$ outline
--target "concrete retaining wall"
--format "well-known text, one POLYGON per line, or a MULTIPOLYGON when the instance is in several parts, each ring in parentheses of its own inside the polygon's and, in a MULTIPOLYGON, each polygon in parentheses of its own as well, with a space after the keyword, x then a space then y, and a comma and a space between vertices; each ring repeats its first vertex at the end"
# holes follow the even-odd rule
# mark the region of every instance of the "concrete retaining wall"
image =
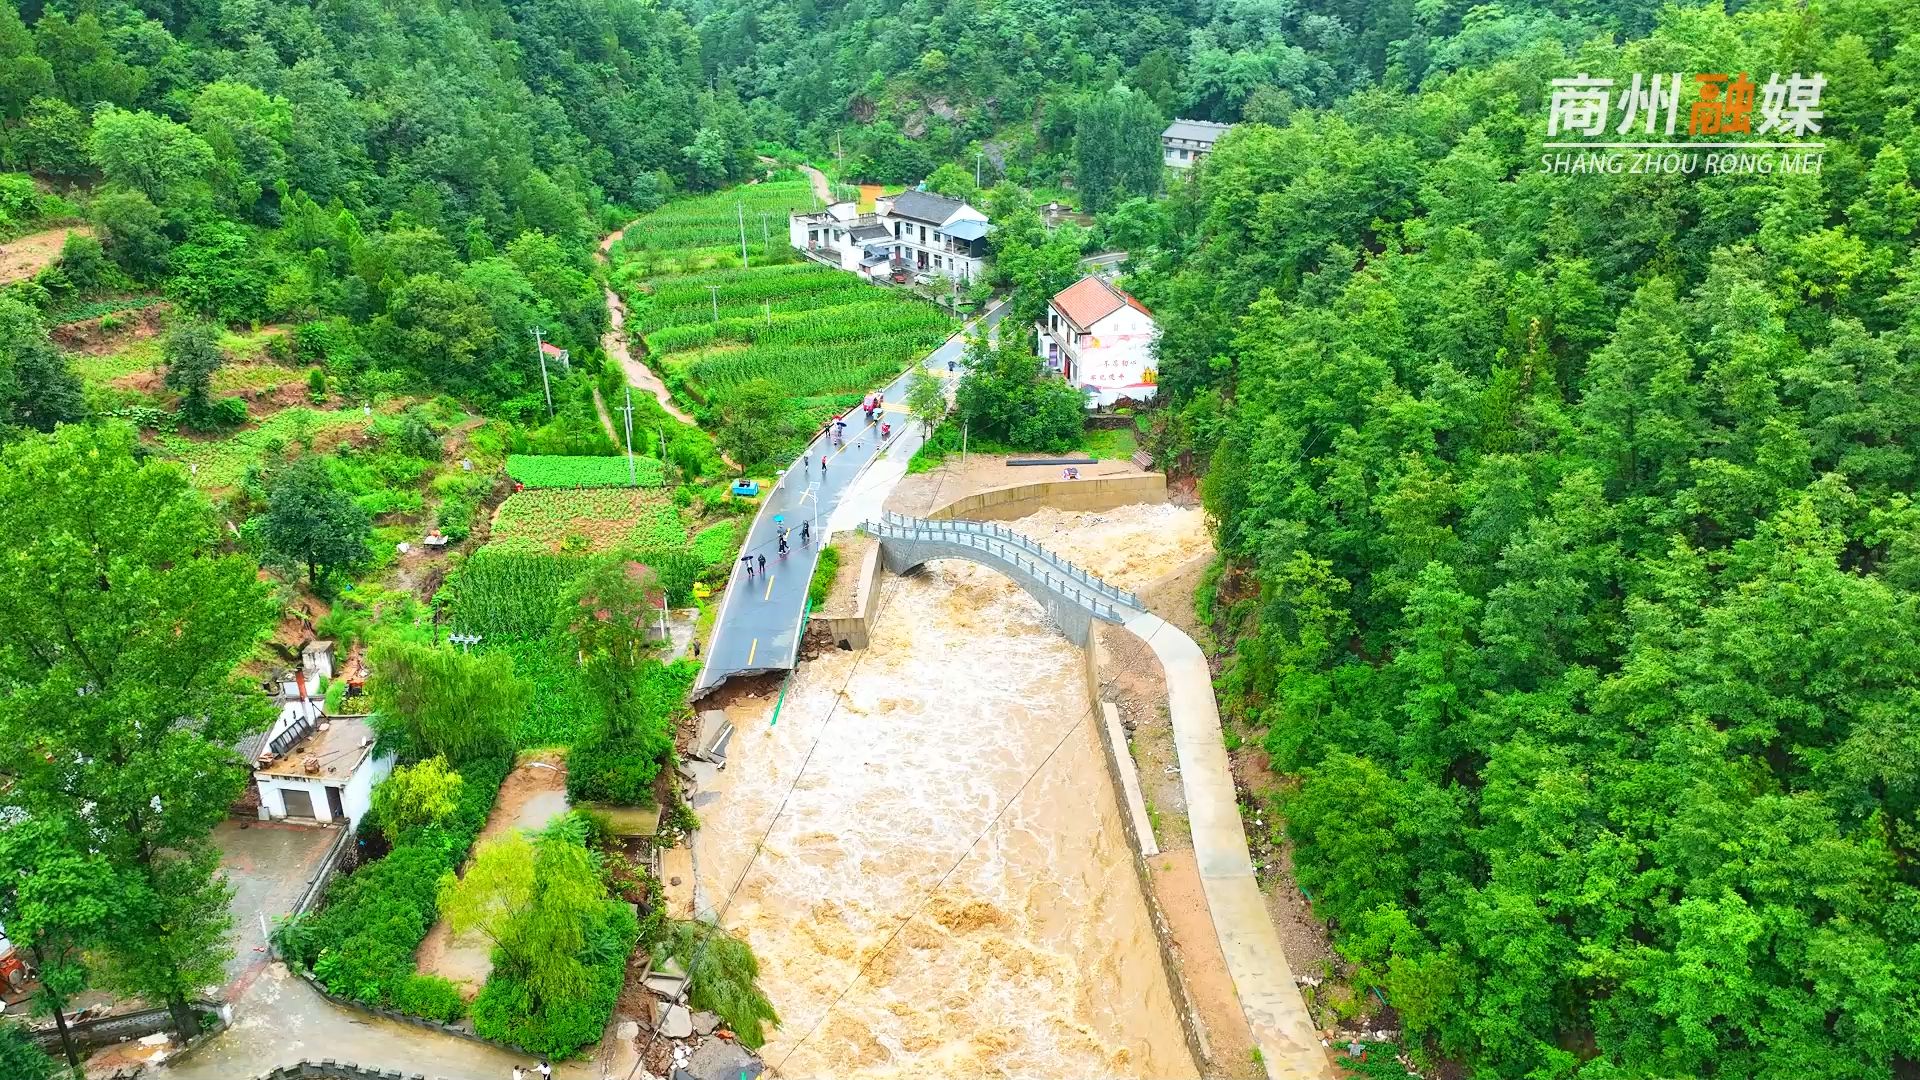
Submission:
POLYGON ((1205 656, 1188 635, 1154 615, 1144 613, 1128 621, 1125 628, 1143 640, 1159 659, 1167 681, 1169 714, 1200 877, 1222 953, 1269 1080, 1330 1080, 1332 1072, 1255 879, 1224 742, 1210 672, 1205 656))
POLYGON ((337 1062, 332 1059, 317 1061, 304 1060, 296 1065, 279 1067, 255 1080, 425 1080, 424 1074, 368 1068, 347 1062, 337 1062))
POLYGON ((877 542, 868 544, 856 581, 854 604, 852 614, 840 617, 811 616, 810 621, 825 626, 836 644, 843 648, 862 650, 868 647, 870 622, 876 605, 881 564, 880 546, 877 542))
POLYGON ((1015 520, 1046 507, 1068 511, 1099 511, 1137 503, 1163 503, 1167 499, 1165 474, 1147 473, 1076 480, 1054 480, 995 488, 968 495, 936 508, 921 516, 932 519, 1015 520))
POLYGON ((1145 807, 1137 770, 1114 704, 1102 700, 1102 673, 1106 660, 1097 635, 1090 635, 1083 649, 1085 679, 1089 697, 1098 714, 1096 727, 1120 809, 1120 818, 1132 852, 1132 862, 1154 933, 1158 952, 1185 1040, 1199 1075, 1209 1075, 1210 1050, 1175 955, 1172 930, 1158 900, 1147 858, 1160 852, 1145 807))

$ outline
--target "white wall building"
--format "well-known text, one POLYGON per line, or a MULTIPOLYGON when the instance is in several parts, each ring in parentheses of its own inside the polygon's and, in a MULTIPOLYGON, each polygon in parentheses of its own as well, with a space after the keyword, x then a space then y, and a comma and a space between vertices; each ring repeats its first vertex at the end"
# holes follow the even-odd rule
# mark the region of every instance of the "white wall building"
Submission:
POLYGON ((1162 133, 1164 161, 1167 166, 1178 169, 1190 168, 1213 149, 1215 142, 1233 125, 1204 121, 1176 119, 1162 133))
POLYGON ((1038 353, 1050 369, 1087 394, 1089 407, 1109 405, 1122 399, 1143 400, 1154 396, 1157 378, 1154 344, 1159 332, 1150 312, 1137 300, 1098 276, 1087 276, 1051 298, 1043 318, 1036 324, 1038 353))
POLYGON ((987 255, 985 238, 992 228, 985 215, 964 201, 912 190, 877 199, 874 214, 859 214, 853 202, 836 203, 819 212, 793 215, 790 219, 790 244, 846 271, 883 279, 897 270, 913 275, 942 275, 968 282, 981 275, 987 255))
POLYGON ((391 772, 395 762, 392 754, 376 755, 373 749, 373 733, 365 716, 317 716, 285 725, 277 722, 253 760, 255 780, 265 818, 315 824, 343 823, 349 828, 355 828, 371 807, 371 789, 391 772))
POLYGON ((332 642, 310 642, 302 651, 301 666, 275 675, 268 685, 281 710, 269 729, 244 741, 236 748, 252 770, 264 818, 314 824, 341 823, 355 828, 370 807, 371 790, 394 767, 394 756, 373 754, 373 734, 365 715, 324 716, 322 702, 326 681, 332 676, 332 642))

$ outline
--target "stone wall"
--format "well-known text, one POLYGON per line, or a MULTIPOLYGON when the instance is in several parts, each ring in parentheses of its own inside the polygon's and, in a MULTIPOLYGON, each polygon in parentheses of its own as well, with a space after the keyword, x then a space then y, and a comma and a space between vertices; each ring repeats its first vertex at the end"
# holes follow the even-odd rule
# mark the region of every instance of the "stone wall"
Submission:
POLYGON ((255 1080, 426 1080, 424 1074, 368 1068, 347 1062, 337 1062, 332 1059, 317 1061, 303 1061, 295 1065, 281 1066, 255 1080))
POLYGON ((881 565, 880 545, 876 542, 867 544, 855 584, 855 594, 852 609, 848 615, 831 617, 817 614, 808 621, 825 626, 835 644, 844 648, 859 650, 868 648, 870 620, 875 614, 881 565))
POLYGON ((1072 480, 1057 479, 990 489, 962 497, 932 510, 923 516, 931 519, 1014 520, 1046 507, 1067 511, 1099 511, 1137 503, 1164 503, 1167 497, 1165 476, 1159 472, 1072 480))
POLYGON ((1120 809, 1120 818, 1133 855, 1132 862, 1155 935, 1157 949, 1174 1002, 1181 1028, 1198 1074, 1208 1076, 1210 1051, 1175 954, 1172 929, 1159 903, 1147 859, 1159 851, 1145 808, 1137 770, 1114 704, 1102 700, 1102 673, 1106 659, 1097 634, 1090 635, 1083 648, 1084 672, 1089 699, 1098 713, 1096 727, 1120 809))

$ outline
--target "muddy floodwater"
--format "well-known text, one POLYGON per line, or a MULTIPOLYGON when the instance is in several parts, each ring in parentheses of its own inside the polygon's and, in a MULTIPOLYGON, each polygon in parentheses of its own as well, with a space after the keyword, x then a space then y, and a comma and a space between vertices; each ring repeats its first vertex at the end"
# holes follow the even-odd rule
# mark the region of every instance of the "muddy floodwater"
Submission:
POLYGON ((729 711, 737 729, 718 799, 703 800, 696 852, 697 906, 710 911, 741 881, 723 921, 750 940, 762 964, 762 983, 785 1021, 764 1048, 768 1063, 786 1077, 1193 1077, 1089 710, 1079 651, 1047 624, 1038 605, 1002 576, 973 564, 942 560, 912 579, 883 578, 880 617, 866 653, 835 651, 801 667, 774 724, 771 700, 747 701, 729 711), (747 865, 763 832, 765 849, 747 865))

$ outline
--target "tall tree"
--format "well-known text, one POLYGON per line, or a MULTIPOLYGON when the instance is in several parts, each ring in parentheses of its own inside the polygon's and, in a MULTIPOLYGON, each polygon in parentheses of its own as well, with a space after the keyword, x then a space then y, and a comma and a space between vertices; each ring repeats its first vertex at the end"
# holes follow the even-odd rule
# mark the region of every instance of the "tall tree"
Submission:
POLYGON ((1144 94, 1120 84, 1089 98, 1080 107, 1074 130, 1074 179, 1088 210, 1098 212, 1110 209, 1132 196, 1150 196, 1159 193, 1164 166, 1160 135, 1165 123, 1156 105, 1144 94))
POLYGON ((34 1010, 53 1016, 69 1066, 79 1071, 81 1064, 65 1015, 73 997, 87 988, 90 973, 84 958, 84 948, 101 936, 117 912, 115 881, 104 857, 86 847, 86 830, 76 822, 37 815, 0 827, 0 923, 17 949, 24 949, 38 971, 38 987, 34 995, 34 1010))
POLYGON ((456 768, 477 757, 505 755, 513 750, 513 733, 527 708, 531 687, 513 674, 512 659, 504 654, 472 656, 448 647, 423 646, 393 641, 376 645, 368 659, 373 673, 368 686, 381 737, 399 745, 409 757, 442 756, 456 768))
POLYGON ((79 815, 90 846, 115 874, 118 907, 99 946, 107 985, 167 1003, 183 1036, 199 1031, 187 997, 219 976, 228 917, 209 833, 246 784, 246 772, 231 748, 242 736, 266 726, 271 710, 254 686, 235 672, 272 623, 273 608, 250 560, 225 552, 213 512, 175 465, 136 460, 134 432, 122 425, 63 429, 7 448, 0 461, 0 602, 0 771, 11 779, 4 801, 33 818, 79 815))
POLYGON ((263 537, 274 554, 288 563, 305 568, 309 586, 318 585, 329 573, 355 569, 366 562, 371 526, 369 514, 335 483, 324 457, 308 457, 292 463, 271 482, 263 525, 263 537))
POLYGON ((162 355, 166 368, 162 384, 181 395, 181 411, 191 420, 197 421, 206 417, 211 409, 211 377, 225 360, 219 346, 220 331, 214 324, 199 320, 180 322, 167 333, 162 349, 162 355))

